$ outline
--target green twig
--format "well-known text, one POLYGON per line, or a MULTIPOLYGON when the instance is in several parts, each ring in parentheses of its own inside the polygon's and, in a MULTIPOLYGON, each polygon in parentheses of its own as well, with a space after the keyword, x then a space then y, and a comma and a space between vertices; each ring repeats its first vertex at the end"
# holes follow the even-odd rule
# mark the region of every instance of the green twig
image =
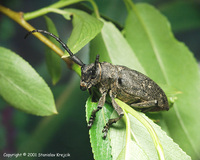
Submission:
MULTIPOLYGON (((8 8, 4 7, 5 6, 0 5, 0 12, 1 12, 16 22, 28 31, 31 31, 36 29, 32 26, 26 21, 25 20, 23 16, 23 13, 21 12, 17 12, 13 11, 8 8)), ((58 47, 47 38, 41 34, 39 33, 35 33, 34 36, 35 36, 41 41, 54 51, 55 53, 61 57, 64 55, 64 52, 58 47)), ((72 61, 68 58, 64 58, 63 60, 67 63, 68 66, 71 66, 72 65, 72 61)))
POLYGON ((29 13, 29 12, 24 14, 24 19, 28 21, 28 20, 33 19, 46 14, 50 12, 51 12, 51 8, 57 9, 60 8, 76 3, 83 1, 85 0, 66 0, 64 1, 59 1, 53 4, 43 8, 37 10, 29 13))
POLYGON ((94 9, 94 11, 96 18, 100 18, 100 16, 97 5, 96 4, 93 0, 88 0, 92 5, 94 9))
MULTIPOLYGON (((36 18, 40 16, 42 16, 48 13, 53 11, 53 9, 57 9, 65 7, 76 3, 86 1, 90 2, 94 9, 95 14, 98 19, 100 17, 99 14, 98 8, 94 1, 92 0, 66 0, 64 1, 59 1, 53 4, 43 8, 39 9, 35 11, 26 13, 24 14, 24 18, 26 21, 36 18)), ((58 11, 57 13, 59 13, 58 11)))

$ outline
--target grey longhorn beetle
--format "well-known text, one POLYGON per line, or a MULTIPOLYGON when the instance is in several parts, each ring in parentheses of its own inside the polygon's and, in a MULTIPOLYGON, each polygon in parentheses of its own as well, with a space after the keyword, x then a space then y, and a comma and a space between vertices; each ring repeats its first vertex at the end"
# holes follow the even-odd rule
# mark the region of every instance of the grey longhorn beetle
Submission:
POLYGON ((122 118, 124 114, 122 108, 116 103, 115 98, 117 98, 126 103, 132 107, 143 112, 152 112, 156 111, 169 110, 168 100, 163 90, 151 79, 145 75, 135 70, 130 69, 124 66, 116 65, 106 62, 99 62, 99 55, 96 56, 95 62, 87 65, 83 63, 80 59, 73 54, 65 43, 61 39, 57 37, 53 34, 44 30, 35 30, 28 32, 25 38, 29 35, 35 32, 38 32, 46 34, 56 39, 69 54, 72 61, 81 66, 81 74, 80 89, 83 91, 92 89, 92 87, 96 87, 99 91, 101 95, 98 102, 98 107, 92 111, 91 116, 88 123, 89 130, 92 126, 96 116, 96 113, 103 107, 106 100, 106 95, 109 94, 113 108, 115 109, 119 116, 119 117, 113 119, 109 119, 109 120, 104 127, 102 131, 104 134, 103 138, 106 138, 109 129, 112 124, 117 122, 118 120, 122 118))

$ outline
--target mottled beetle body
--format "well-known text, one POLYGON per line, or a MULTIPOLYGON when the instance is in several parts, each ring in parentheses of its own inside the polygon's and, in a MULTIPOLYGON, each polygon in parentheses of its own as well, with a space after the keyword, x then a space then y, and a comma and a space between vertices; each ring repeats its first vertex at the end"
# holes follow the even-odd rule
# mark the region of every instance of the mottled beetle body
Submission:
POLYGON ((83 91, 88 89, 90 90, 94 87, 98 88, 101 95, 98 102, 98 107, 92 113, 88 123, 88 127, 91 128, 95 119, 97 112, 103 107, 106 100, 106 95, 109 94, 113 108, 115 109, 119 116, 119 117, 109 120, 103 130, 104 134, 104 139, 107 135, 108 129, 112 124, 117 122, 124 114, 122 108, 116 103, 115 98, 117 98, 133 107, 138 110, 145 112, 149 111, 149 112, 165 110, 169 109, 167 98, 165 94, 161 88, 152 80, 148 77, 138 71, 132 70, 124 66, 116 65, 112 65, 111 63, 103 62, 99 62, 99 55, 97 55, 95 62, 87 65, 85 64, 77 57, 70 51, 66 44, 65 44, 57 37, 51 33, 41 30, 33 30, 26 35, 26 38, 30 34, 36 32, 41 32, 49 35, 56 39, 70 55, 70 58, 76 63, 81 66, 81 76, 80 87, 83 91))
POLYGON ((143 111, 155 111, 168 110, 169 109, 167 98, 165 94, 161 88, 152 80, 148 77, 138 71, 132 70, 124 66, 117 65, 113 65, 109 63, 105 62, 97 62, 95 70, 96 72, 92 71, 95 65, 94 63, 87 65, 83 70, 82 68, 82 73, 80 85, 81 89, 84 90, 91 88, 93 86, 97 85, 100 90, 101 94, 104 92, 112 91, 112 95, 135 108, 139 108, 143 111), (87 74, 91 72, 91 76, 87 74), (149 107, 152 106, 152 108, 149 107))

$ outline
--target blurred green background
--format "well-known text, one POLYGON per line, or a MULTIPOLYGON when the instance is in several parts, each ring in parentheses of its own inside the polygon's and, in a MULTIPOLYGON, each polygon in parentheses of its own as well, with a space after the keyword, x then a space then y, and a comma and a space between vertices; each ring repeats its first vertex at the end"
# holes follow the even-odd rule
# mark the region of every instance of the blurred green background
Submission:
MULTIPOLYGON (((2 46, 10 49, 18 54, 31 64, 49 85, 53 92, 59 114, 57 115, 46 117, 39 117, 22 112, 13 108, 0 97, 0 160, 3 153, 31 152, 32 153, 68 153, 71 155, 66 159, 82 159, 84 160, 93 159, 89 138, 85 114, 85 103, 89 94, 86 92, 82 92, 79 88, 79 77, 73 71, 69 70, 64 62, 62 62, 62 77, 58 84, 53 87, 45 62, 45 57, 44 55, 45 49, 44 45, 37 38, 29 38, 28 40, 24 40, 24 35, 28 32, 3 14, 0 13, 0 46, 2 46)), ((145 2, 151 4, 160 10, 169 20, 176 38, 186 44, 194 54, 199 62, 200 56, 200 0, 195 0, 133 0, 134 3, 145 2)), ((125 18, 127 14, 125 6, 122 0, 95 0, 98 6, 101 14, 116 22, 120 26, 123 28, 125 18)), ((5 0, 0 2, 3 5, 15 11, 30 12, 47 6, 58 1, 54 0, 37 1, 25 0, 5 0)), ((56 25, 60 38, 66 42, 72 30, 72 25, 70 21, 66 21, 62 16, 51 13, 47 15, 53 20, 56 25)), ((45 22, 43 17, 40 17, 33 20, 27 21, 36 28, 41 29, 46 29, 45 22)), ((88 63, 89 46, 87 44, 78 54, 84 62, 88 63)), ((71 7, 77 7, 75 4, 71 7)))

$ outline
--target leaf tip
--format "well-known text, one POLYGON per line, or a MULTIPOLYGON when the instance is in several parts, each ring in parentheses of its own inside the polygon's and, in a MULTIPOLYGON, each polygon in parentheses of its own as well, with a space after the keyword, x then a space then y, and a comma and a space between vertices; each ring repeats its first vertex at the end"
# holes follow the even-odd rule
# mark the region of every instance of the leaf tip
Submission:
POLYGON ((53 111, 52 109, 52 114, 57 115, 58 113, 58 112, 55 106, 54 107, 53 111))
POLYGON ((57 110, 56 110, 53 112, 56 116, 58 114, 57 110))

